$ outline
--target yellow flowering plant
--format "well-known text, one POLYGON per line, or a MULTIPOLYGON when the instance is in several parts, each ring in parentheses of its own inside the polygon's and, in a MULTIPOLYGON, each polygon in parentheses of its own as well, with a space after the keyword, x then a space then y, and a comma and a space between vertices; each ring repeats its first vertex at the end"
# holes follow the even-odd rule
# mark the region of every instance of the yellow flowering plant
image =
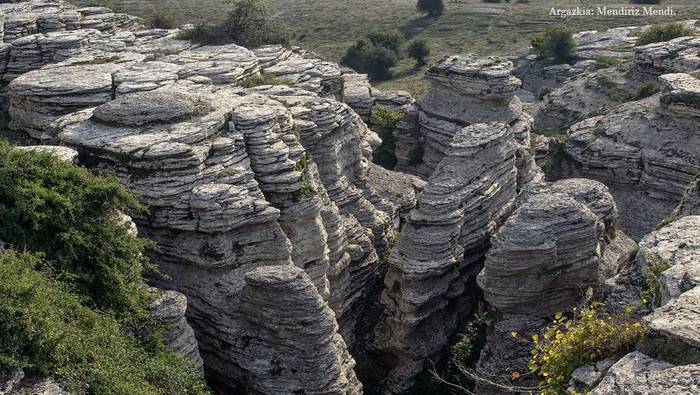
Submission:
POLYGON ((630 350, 645 333, 645 327, 639 322, 632 321, 625 317, 614 317, 601 311, 601 304, 594 304, 580 310, 574 309, 571 318, 561 313, 556 314, 551 325, 540 335, 532 335, 533 346, 528 367, 531 372, 539 375, 542 379, 540 385, 542 395, 565 394, 571 374, 578 367, 590 364, 602 359, 618 356, 630 350))

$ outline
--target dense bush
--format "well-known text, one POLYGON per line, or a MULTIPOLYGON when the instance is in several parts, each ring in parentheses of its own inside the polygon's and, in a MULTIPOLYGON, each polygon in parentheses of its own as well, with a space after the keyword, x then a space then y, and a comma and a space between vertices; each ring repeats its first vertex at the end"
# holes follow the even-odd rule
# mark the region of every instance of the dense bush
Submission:
POLYGON ((452 364, 465 367, 475 362, 478 357, 478 353, 485 340, 488 323, 487 318, 489 317, 481 304, 463 328, 457 335, 457 342, 451 347, 450 358, 452 364))
POLYGON ((669 23, 671 24, 658 25, 654 25, 639 35, 636 44, 639 46, 653 43, 669 41, 675 38, 687 36, 692 36, 696 34, 695 30, 684 26, 680 23, 669 23))
POLYGON ((260 0, 241 0, 235 4, 233 10, 229 12, 223 22, 215 25, 209 24, 199 24, 192 30, 182 33, 180 38, 204 44, 216 44, 235 43, 249 48, 269 44, 279 44, 288 45, 290 41, 290 34, 284 26, 269 19, 265 6, 260 0))
POLYGON ((391 31, 377 31, 371 32, 367 35, 367 39, 375 46, 385 48, 393 52, 398 56, 400 55, 401 47, 405 40, 403 35, 398 31, 395 30, 391 31))
POLYGON ((207 394, 208 390, 202 379, 194 372, 185 366, 185 361, 167 354, 162 349, 146 350, 140 346, 139 341, 124 332, 119 322, 109 314, 97 312, 84 306, 78 297, 67 290, 64 284, 53 279, 44 272, 47 264, 38 257, 27 253, 18 254, 8 250, 0 251, 0 372, 20 368, 28 372, 56 378, 75 393, 132 395, 137 394, 207 394))
POLYGON ((372 123, 378 126, 378 133, 383 142, 375 151, 373 157, 374 162, 388 169, 393 169, 397 163, 397 159, 394 153, 395 149, 395 143, 394 132, 398 123, 403 116, 399 113, 380 105, 373 108, 372 119, 372 123))
POLYGON ((359 40, 347 50, 341 61, 342 64, 351 68, 359 72, 368 74, 371 79, 376 80, 381 80, 391 78, 391 67, 395 66, 399 58, 398 52, 382 46, 376 46, 370 39, 364 38, 359 40))
POLYGON ((0 239, 17 249, 43 253, 58 279, 66 283, 89 306, 121 313, 127 311, 136 316, 146 314, 148 296, 144 290, 143 270, 148 263, 145 253, 152 243, 131 235, 125 227, 116 223, 114 217, 117 210, 125 212, 143 209, 133 194, 129 194, 114 177, 97 177, 88 170, 70 165, 48 154, 13 150, 8 144, 0 142, 0 209, 0 239))
POLYGON ((553 87, 543 86, 539 91, 537 95, 537 100, 540 101, 542 100, 555 89, 551 88, 553 87))
POLYGON ((573 37, 573 29, 563 26, 554 26, 548 28, 546 31, 538 34, 531 40, 531 44, 538 55, 542 58, 547 58, 551 57, 560 62, 567 62, 573 60, 576 55, 576 43, 573 37))
POLYGON ((426 59, 430 53, 430 50, 426 41, 421 39, 417 39, 412 41, 409 45, 407 49, 408 56, 416 60, 416 64, 419 66, 426 65, 426 59))
POLYGON ((578 367, 590 364, 602 359, 619 356, 631 350, 636 343, 640 340, 645 332, 645 328, 641 323, 629 321, 627 318, 613 317, 599 311, 600 306, 594 305, 579 311, 574 310, 574 317, 570 319, 560 313, 556 315, 552 324, 544 331, 543 336, 533 335, 534 346, 531 352, 532 357, 529 363, 530 371, 542 377, 541 385, 543 394, 560 394, 565 393, 572 372, 578 367))
POLYGON ((416 7, 418 11, 424 13, 428 14, 428 16, 433 17, 443 15, 445 8, 443 0, 418 0, 416 7))
POLYGON ((146 21, 149 27, 155 29, 173 29, 177 28, 177 24, 173 18, 159 10, 154 10, 150 12, 150 16, 146 17, 146 21))
POLYGON ((642 84, 635 93, 634 100, 640 100, 649 97, 661 91, 662 89, 660 85, 656 83, 652 82, 647 82, 642 84))

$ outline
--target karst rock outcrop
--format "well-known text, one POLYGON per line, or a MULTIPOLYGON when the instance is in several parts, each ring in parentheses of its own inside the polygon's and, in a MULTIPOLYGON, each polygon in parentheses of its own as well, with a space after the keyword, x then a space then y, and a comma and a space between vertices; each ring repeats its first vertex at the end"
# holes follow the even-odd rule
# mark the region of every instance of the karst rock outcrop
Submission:
MULTIPOLYGON (((656 86, 658 75, 669 73, 691 72, 700 68, 700 59, 697 54, 697 49, 700 44, 700 40, 693 37, 684 37, 665 42, 634 47, 637 37, 629 35, 640 29, 620 28, 606 32, 590 33, 590 37, 600 37, 596 44, 600 47, 591 55, 587 46, 577 47, 577 58, 582 59, 573 66, 565 65, 550 66, 553 68, 565 68, 569 74, 557 84, 551 84, 547 87, 556 88, 549 92, 539 90, 542 101, 534 103, 535 131, 557 130, 589 117, 607 112, 614 106, 626 101, 638 99, 656 86), (603 65, 599 59, 609 59, 614 57, 614 63, 603 65), (619 35, 618 39, 605 39, 609 34, 611 38, 619 35), (623 56, 617 55, 616 51, 623 51, 623 56)), ((541 82, 541 73, 530 72, 518 74, 527 86, 541 82)), ((700 31, 700 25, 696 25, 696 21, 687 21, 683 24, 700 31)), ((548 77, 547 81, 557 80, 548 77)))
MULTIPOLYGON (((609 276, 617 272, 636 252, 637 245, 619 229, 617 207, 607 188, 599 182, 583 179, 570 179, 552 183, 539 183, 531 185, 518 199, 518 207, 491 240, 491 247, 486 256, 484 267, 476 281, 483 290, 485 299, 499 314, 499 320, 489 332, 477 366, 478 372, 495 383, 500 383, 514 372, 526 371, 532 345, 526 339, 542 330, 554 314, 568 311, 584 302, 588 291, 594 289, 609 276)), ((499 389, 479 382, 479 389, 484 393, 499 393, 499 389)), ((524 381, 520 384, 537 384, 524 381)))
POLYGON ((533 152, 530 146, 530 132, 532 125, 532 118, 522 110, 522 105, 519 99, 514 96, 521 83, 512 73, 513 63, 503 58, 495 57, 481 58, 471 55, 446 57, 430 67, 426 74, 426 79, 431 82, 431 88, 414 104, 408 108, 396 131, 396 156, 398 160, 396 169, 423 176, 427 178, 432 174, 449 149, 453 136, 461 129, 472 124, 494 122, 505 124, 512 132, 517 146, 518 187, 540 177, 542 172, 535 166, 533 152))
POLYGON ((696 393, 700 388, 697 372, 700 367, 700 339, 697 328, 700 299, 700 216, 685 216, 671 222, 644 237, 640 242, 637 255, 619 275, 611 279, 606 285, 611 292, 603 295, 605 302, 614 309, 622 300, 627 306, 647 306, 640 310, 642 321, 647 327, 647 332, 635 351, 625 356, 610 367, 591 392, 595 394, 605 394, 613 392, 631 392, 669 394, 673 393, 688 394, 696 393), (648 293, 648 278, 655 278, 656 292, 648 293))
POLYGON ((697 132, 698 117, 696 104, 700 94, 700 80, 687 74, 664 74, 659 79, 667 86, 665 91, 643 100, 627 103, 608 114, 589 118, 572 126, 568 132, 569 138, 564 148, 566 153, 565 166, 567 175, 596 179, 608 184, 620 210, 622 228, 634 238, 639 239, 668 217, 683 199, 690 183, 700 174, 700 136, 697 132))
MULTIPOLYGON (((561 87, 550 94, 536 116, 550 115, 556 125, 573 123, 560 153, 562 180, 547 183, 537 162, 550 165, 550 137, 532 137, 533 120, 516 94, 522 86, 507 58, 464 55, 445 57, 428 68, 429 90, 418 99, 403 91, 382 91, 372 86, 367 77, 299 48, 272 45, 249 49, 235 44, 201 45, 180 38, 181 29, 146 29, 139 18, 97 7, 78 8, 62 0, 1 3, 0 104, 9 111, 11 126, 37 145, 18 149, 49 151, 70 162, 116 176, 148 209, 129 217, 117 212, 113 218, 159 246, 150 256, 165 276, 152 275, 153 315, 170 329, 162 335, 166 347, 202 373, 216 393, 285 394, 363 394, 362 373, 380 377, 371 389, 395 394, 409 390, 433 362, 445 362, 456 333, 481 303, 496 313, 475 367, 494 379, 526 371, 531 344, 522 339, 541 331, 555 314, 585 303, 590 293, 602 299, 608 311, 621 311, 631 303, 642 303, 644 275, 661 262, 659 306, 640 307, 635 314, 649 326, 648 349, 598 364, 588 389, 603 393, 631 388, 651 391, 697 385, 696 365, 653 353, 653 343, 694 351, 698 347, 698 210, 700 88, 697 38, 680 38, 664 44, 635 47, 631 28, 577 34, 582 63, 547 70, 561 87), (570 95, 589 91, 600 75, 586 72, 596 57, 620 55, 625 61, 612 75, 625 88, 656 80, 664 91, 617 107, 609 106, 611 90, 570 103, 570 95), (397 163, 394 172, 371 162, 386 130, 374 116, 382 109, 402 115, 393 133, 397 163), (274 77, 275 85, 258 85, 259 76, 274 77), (595 113, 607 104, 611 111, 595 113)), ((0 381, 1 389, 47 385, 61 393, 61 385, 16 373, 0 381)), ((518 74, 529 79, 538 71, 520 66, 518 74)), ((497 389, 478 383, 478 393, 499 393, 497 389)), ((544 81, 529 80, 529 90, 544 81)))
POLYGON ((414 209, 408 215, 398 240, 389 259, 389 267, 381 300, 385 312, 375 330, 374 349, 392 362, 384 384, 389 392, 400 392, 409 388, 431 360, 439 360, 457 327, 478 302, 474 281, 489 245, 490 238, 512 211, 518 189, 541 179, 541 170, 535 165, 530 143, 531 118, 523 112, 514 94, 521 82, 511 75, 512 64, 503 58, 479 58, 473 55, 447 57, 429 68, 426 77, 433 87, 407 109, 396 130, 398 168, 426 178, 427 182, 414 209))

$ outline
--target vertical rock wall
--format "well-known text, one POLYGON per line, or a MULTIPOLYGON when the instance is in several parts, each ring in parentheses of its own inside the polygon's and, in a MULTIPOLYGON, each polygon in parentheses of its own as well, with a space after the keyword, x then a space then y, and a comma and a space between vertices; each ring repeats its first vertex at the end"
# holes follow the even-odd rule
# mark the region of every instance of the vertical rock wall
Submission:
POLYGON ((470 309, 470 300, 464 300, 467 284, 478 270, 491 234, 509 213, 514 201, 516 185, 515 146, 512 130, 502 123, 484 123, 462 128, 455 135, 445 156, 437 167, 418 199, 417 207, 412 211, 389 260, 390 264, 382 297, 385 315, 375 331, 377 348, 393 357, 392 368, 385 383, 391 392, 400 392, 411 386, 416 376, 423 370, 428 359, 437 359, 455 330, 459 319, 470 309))

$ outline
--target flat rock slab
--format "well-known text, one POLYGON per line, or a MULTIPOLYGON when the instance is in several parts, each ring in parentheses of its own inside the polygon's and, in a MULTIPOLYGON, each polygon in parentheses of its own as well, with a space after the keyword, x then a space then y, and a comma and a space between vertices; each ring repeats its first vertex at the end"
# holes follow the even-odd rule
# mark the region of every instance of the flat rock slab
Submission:
POLYGON ((700 347, 700 332, 699 328, 700 318, 700 287, 696 287, 680 296, 679 298, 660 308, 656 309, 652 314, 643 318, 643 321, 647 324, 654 335, 665 337, 680 343, 697 348, 700 347))
POLYGON ((700 393, 700 365, 696 364, 675 367, 668 363, 659 361, 639 352, 632 352, 624 357, 612 366, 605 377, 597 387, 591 391, 591 395, 629 394, 642 395, 692 395, 700 393))

